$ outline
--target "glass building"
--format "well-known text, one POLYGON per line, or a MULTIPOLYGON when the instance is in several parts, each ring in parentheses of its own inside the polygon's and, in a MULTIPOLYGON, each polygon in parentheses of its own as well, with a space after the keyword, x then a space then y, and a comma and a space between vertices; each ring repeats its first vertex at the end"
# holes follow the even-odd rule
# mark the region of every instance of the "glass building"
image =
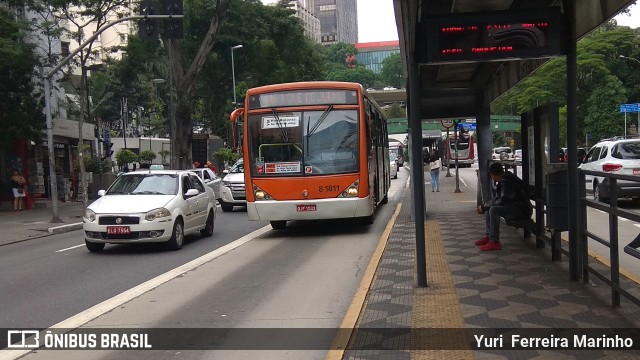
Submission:
POLYGON ((382 66, 382 61, 387 57, 393 54, 400 52, 399 45, 399 41, 387 41, 383 42, 359 43, 355 44, 358 51, 356 58, 357 63, 366 67, 376 73, 380 73, 382 66))

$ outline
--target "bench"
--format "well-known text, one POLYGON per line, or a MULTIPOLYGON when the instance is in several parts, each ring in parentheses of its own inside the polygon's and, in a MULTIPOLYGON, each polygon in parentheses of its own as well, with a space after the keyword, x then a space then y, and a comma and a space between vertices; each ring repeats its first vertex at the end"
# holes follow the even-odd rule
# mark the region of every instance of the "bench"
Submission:
POLYGON ((528 239, 531 235, 531 229, 534 228, 535 224, 531 218, 524 218, 522 219, 508 219, 510 220, 505 219, 506 223, 506 225, 511 226, 517 229, 521 227, 524 231, 524 237, 528 239))

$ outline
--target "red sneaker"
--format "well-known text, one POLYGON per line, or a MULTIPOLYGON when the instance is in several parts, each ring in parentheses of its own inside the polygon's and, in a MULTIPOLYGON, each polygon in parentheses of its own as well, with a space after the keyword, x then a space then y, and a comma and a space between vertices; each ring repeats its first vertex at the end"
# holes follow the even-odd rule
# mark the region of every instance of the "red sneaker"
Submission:
POLYGON ((475 240, 475 245, 477 245, 479 246, 487 244, 490 240, 491 239, 487 236, 485 236, 480 239, 476 241, 475 240))
POLYGON ((479 247, 480 250, 482 251, 486 251, 501 250, 502 246, 501 247, 501 243, 495 242, 488 242, 488 243, 479 247))

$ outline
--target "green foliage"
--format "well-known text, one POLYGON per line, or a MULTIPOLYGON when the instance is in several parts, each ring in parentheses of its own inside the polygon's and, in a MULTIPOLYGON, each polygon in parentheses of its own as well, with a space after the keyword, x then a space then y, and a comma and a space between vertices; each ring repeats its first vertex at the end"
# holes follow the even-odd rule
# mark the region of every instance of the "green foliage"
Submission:
POLYGON ((389 56, 385 58, 382 62, 382 67, 380 75, 382 79, 386 85, 395 87, 399 88, 404 87, 405 83, 405 79, 403 73, 402 62, 402 58, 400 53, 396 53, 389 56))
POLYGON ((242 157, 242 154, 235 152, 232 150, 228 148, 221 148, 217 150, 211 155, 220 163, 228 164, 232 164, 235 163, 238 159, 242 157))
POLYGON ((156 157, 156 153, 155 153, 151 150, 144 150, 143 152, 142 150, 138 156, 138 159, 142 162, 149 164, 151 164, 156 157))
POLYGON ((357 55, 358 51, 354 44, 340 43, 330 45, 324 48, 323 54, 324 60, 327 64, 328 63, 340 65, 347 67, 346 59, 349 54, 357 55))
POLYGON ((359 83, 366 88, 371 87, 377 81, 378 77, 373 71, 366 68, 362 66, 357 66, 354 68, 350 68, 346 67, 338 68, 328 72, 326 76, 326 80, 335 81, 341 81, 359 83))
POLYGON ((510 146, 507 142, 507 140, 503 134, 499 132, 493 132, 492 135, 492 143, 494 148, 497 147, 510 146))
POLYGON ((27 27, 27 23, 15 21, 13 13, 8 12, 6 8, 0 6, 0 60, 0 110, 0 149, 9 149, 13 147, 15 139, 26 138, 37 141, 41 140, 41 132, 44 126, 44 116, 42 112, 43 107, 41 94, 34 92, 35 86, 33 79, 37 78, 35 73, 38 63, 33 46, 25 41, 27 27))
POLYGON ((165 149, 158 151, 158 155, 160 155, 162 159, 162 163, 164 164, 167 163, 167 159, 170 154, 170 151, 165 149))
POLYGON ((406 109, 401 107, 399 103, 395 103, 386 109, 382 109, 384 114, 387 119, 400 118, 406 118, 407 116, 406 109))
POLYGON ((122 148, 116 153, 116 158, 118 165, 122 166, 126 166, 127 165, 135 162, 138 161, 138 157, 135 153, 130 150, 122 148))

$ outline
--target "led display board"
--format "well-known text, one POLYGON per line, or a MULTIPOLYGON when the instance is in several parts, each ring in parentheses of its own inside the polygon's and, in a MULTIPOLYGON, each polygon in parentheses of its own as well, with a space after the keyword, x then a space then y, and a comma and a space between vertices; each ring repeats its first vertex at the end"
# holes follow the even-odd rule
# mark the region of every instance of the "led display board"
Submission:
POLYGON ((561 55, 565 53, 562 43, 562 18, 559 8, 550 8, 542 10, 533 10, 524 12, 502 11, 498 12, 462 13, 431 16, 427 18, 425 26, 426 31, 427 51, 426 57, 427 63, 466 62, 549 57, 561 55))
POLYGON ((308 90, 297 90, 267 93, 251 95, 249 99, 249 109, 272 108, 278 107, 299 106, 328 105, 358 105, 358 95, 356 91, 352 90, 336 90, 310 89, 308 90))

